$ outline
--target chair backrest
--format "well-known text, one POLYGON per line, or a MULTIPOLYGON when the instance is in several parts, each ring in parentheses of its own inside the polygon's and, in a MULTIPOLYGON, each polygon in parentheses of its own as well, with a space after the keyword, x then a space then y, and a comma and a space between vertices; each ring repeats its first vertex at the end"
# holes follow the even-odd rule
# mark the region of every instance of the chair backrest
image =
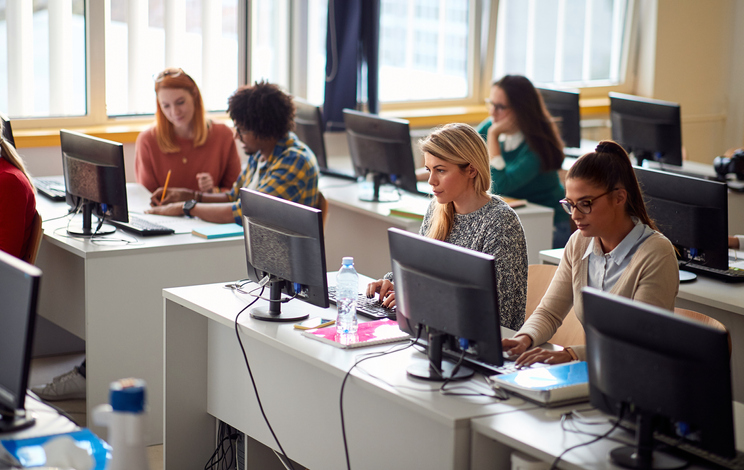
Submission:
MULTIPOLYGON (((527 298, 525 314, 525 321, 533 313, 547 290, 558 267, 554 265, 544 265, 534 264, 528 266, 528 281, 527 298)), ((571 309, 556 332, 550 340, 550 343, 562 346, 582 345, 585 344, 585 336, 583 326, 576 316, 574 310, 571 309)))
POLYGON ((31 264, 34 264, 36 259, 43 235, 42 220, 37 210, 34 216, 32 224, 32 228, 26 253, 24 253, 21 259, 31 264))
POLYGON ((728 336, 729 351, 730 355, 732 351, 732 343, 731 336, 726 327, 719 321, 707 315, 694 311, 677 307, 675 307, 674 312, 675 314, 701 323, 726 332, 728 336))
POLYGON ((295 119, 295 132, 301 141, 307 145, 312 150, 316 157, 318 164, 321 169, 327 168, 327 157, 323 130, 322 111, 319 107, 299 98, 295 97, 293 100, 296 108, 295 119))
POLYGON ((322 212, 322 216, 323 226, 325 230, 327 220, 329 207, 328 202, 322 193, 322 192, 318 191, 318 207, 322 212))

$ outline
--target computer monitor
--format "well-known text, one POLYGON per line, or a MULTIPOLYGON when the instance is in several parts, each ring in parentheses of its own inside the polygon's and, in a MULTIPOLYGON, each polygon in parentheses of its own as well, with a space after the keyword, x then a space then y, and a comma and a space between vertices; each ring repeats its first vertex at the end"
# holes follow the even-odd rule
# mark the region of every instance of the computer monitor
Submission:
POLYGON ((301 141, 307 145, 312 150, 316 157, 321 173, 328 169, 327 159, 323 126, 322 113, 321 108, 294 96, 293 100, 296 109, 295 120, 295 132, 301 141))
POLYGON ((400 119, 389 119, 344 108, 344 120, 349 147, 356 176, 362 177, 372 174, 374 183, 372 195, 360 195, 361 200, 378 202, 397 201, 399 197, 397 191, 380 194, 381 184, 390 183, 401 189, 417 193, 415 166, 408 122, 400 119))
POLYGON ((621 144, 627 151, 635 156, 638 165, 647 160, 678 167, 682 166, 682 149, 680 107, 677 103, 612 92, 609 93, 610 101, 611 134, 613 140, 621 144))
POLYGON ((727 187, 725 183, 650 169, 635 167, 635 174, 643 191, 649 216, 653 219, 659 229, 676 247, 681 261, 680 268, 706 274, 706 270, 696 268, 701 266, 724 270, 728 268, 728 198, 727 187))
POLYGON ((68 227, 68 232, 75 235, 87 236, 108 234, 116 231, 115 227, 99 223, 99 228, 92 228, 92 213, 98 215, 101 220, 109 219, 128 223, 128 213, 123 145, 118 143, 66 130, 60 130, 63 171, 68 202, 74 209, 82 205, 83 220, 82 227, 68 227))
POLYGON ((10 142, 13 147, 15 147, 15 144, 10 120, 7 116, 0 112, 0 121, 2 121, 3 133, 2 137, 6 140, 10 142))
POLYGON ((537 88, 549 113, 556 123, 559 129, 561 137, 565 146, 577 148, 581 146, 581 138, 580 115, 579 94, 578 90, 560 90, 544 88, 537 88))
MULTIPOLYGON (((673 314, 665 310, 586 287, 582 293, 584 306, 584 321, 591 404, 607 413, 619 415, 622 408, 624 420, 636 420, 637 446, 622 447, 610 452, 610 458, 618 464, 632 468, 657 468, 649 464, 663 462, 666 456, 653 451, 655 433, 727 458, 733 457, 736 453, 734 435, 730 357, 727 332, 673 314)), ((663 468, 681 468, 676 465, 663 468)))
POLYGON ((256 307, 249 312, 253 318, 271 321, 292 321, 301 320, 308 317, 307 309, 297 302, 287 303, 288 299, 282 299, 282 293, 325 309, 329 306, 322 215, 319 209, 314 208, 243 188, 240 192, 248 274, 248 278, 257 283, 269 276, 270 296, 269 307, 256 307))
POLYGON ((416 377, 431 380, 462 379, 472 376, 473 372, 469 367, 460 367, 453 376, 455 363, 443 360, 443 355, 461 357, 466 364, 474 365, 480 362, 497 366, 503 365, 499 309, 493 256, 390 227, 388 231, 392 266, 395 282, 397 320, 400 328, 415 337, 420 337, 425 329, 429 364, 422 366, 415 364, 408 368, 408 373, 416 377))
POLYGON ((0 359, 0 423, 0 433, 12 432, 32 426, 35 421, 33 417, 25 413, 25 402, 37 308, 37 299, 41 272, 38 268, 0 250, 0 359))

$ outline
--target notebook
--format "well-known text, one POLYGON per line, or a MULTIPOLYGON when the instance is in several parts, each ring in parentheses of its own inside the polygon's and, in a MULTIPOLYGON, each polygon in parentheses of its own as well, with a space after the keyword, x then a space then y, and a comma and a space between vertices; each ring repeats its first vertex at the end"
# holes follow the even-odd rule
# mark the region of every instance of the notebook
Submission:
POLYGON ((302 334, 308 337, 334 346, 339 348, 348 349, 402 341, 409 339, 409 335, 399 329, 397 322, 387 319, 382 319, 359 323, 357 333, 352 335, 339 335, 336 331, 336 325, 327 327, 303 331, 302 334))
POLYGON ((210 239, 238 236, 243 236, 244 232, 242 226, 234 223, 230 223, 228 224, 218 224, 207 226, 202 226, 192 230, 192 234, 203 238, 210 239))
POLYGON ((490 377, 493 387, 503 389, 521 397, 545 406, 559 406, 586 401, 589 397, 588 371, 586 362, 582 361, 545 367, 524 369, 513 373, 494 376, 490 377))

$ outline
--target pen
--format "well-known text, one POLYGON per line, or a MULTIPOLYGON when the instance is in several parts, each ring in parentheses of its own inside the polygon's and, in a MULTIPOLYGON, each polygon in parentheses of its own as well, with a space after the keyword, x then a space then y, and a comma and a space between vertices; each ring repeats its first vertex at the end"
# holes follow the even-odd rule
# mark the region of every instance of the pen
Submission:
POLYGON ((161 196, 161 198, 160 202, 162 203, 166 194, 167 189, 169 181, 171 174, 171 170, 169 170, 167 174, 165 182, 161 196))

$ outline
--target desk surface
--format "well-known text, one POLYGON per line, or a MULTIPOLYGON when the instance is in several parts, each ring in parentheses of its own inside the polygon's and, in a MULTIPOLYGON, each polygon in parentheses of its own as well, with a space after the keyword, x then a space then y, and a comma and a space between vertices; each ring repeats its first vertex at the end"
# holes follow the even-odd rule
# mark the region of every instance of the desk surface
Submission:
MULTIPOLYGON (((254 395, 233 329, 235 316, 249 301, 248 297, 225 289, 221 284, 164 289, 166 345, 165 457, 168 468, 181 468, 186 462, 203 461, 214 449, 214 422, 205 419, 205 412, 228 423, 266 445, 277 448, 257 410, 254 395), (185 391, 183 384, 193 384, 185 391)), ((344 408, 352 468, 466 468, 469 449, 469 422, 473 418, 534 406, 517 399, 501 402, 483 396, 447 396, 438 392, 440 385, 408 378, 404 367, 412 361, 426 361, 423 355, 410 348, 364 362, 353 370, 344 392, 344 408)), ((291 325, 252 320, 247 313, 239 317, 240 332, 265 410, 283 446, 291 458, 310 468, 346 468, 340 426, 339 399, 341 381, 353 364, 366 353, 388 350, 390 344, 356 350, 342 350, 303 336, 291 325)), ((463 391, 491 392, 479 377, 472 381, 456 384, 468 388, 463 391)), ((299 303, 295 306, 316 315, 334 316, 326 310, 299 303)))
MULTIPOLYGON (((587 404, 555 409, 539 408, 517 412, 506 417, 498 415, 472 419, 473 444, 471 458, 473 470, 492 468, 498 468, 494 462, 508 460, 508 453, 515 450, 544 462, 550 463, 565 450, 572 446, 590 441, 593 437, 564 430, 561 424, 561 415, 573 409, 585 410, 591 407, 587 404)), ((622 444, 604 439, 595 443, 569 451, 562 457, 560 468, 571 469, 611 469, 620 468, 609 463, 607 456, 609 451, 622 444)), ((734 402, 734 415, 736 427, 737 446, 738 450, 744 450, 744 405, 734 402)), ((595 434, 602 434, 611 428, 611 424, 575 424, 569 420, 565 427, 569 429, 576 429, 595 434)), ((617 430, 611 435, 630 444, 634 438, 628 432, 617 430)), ((601 419, 610 417, 595 410, 586 414, 592 417, 601 419)), ((706 468, 696 466, 686 468, 706 468)))

